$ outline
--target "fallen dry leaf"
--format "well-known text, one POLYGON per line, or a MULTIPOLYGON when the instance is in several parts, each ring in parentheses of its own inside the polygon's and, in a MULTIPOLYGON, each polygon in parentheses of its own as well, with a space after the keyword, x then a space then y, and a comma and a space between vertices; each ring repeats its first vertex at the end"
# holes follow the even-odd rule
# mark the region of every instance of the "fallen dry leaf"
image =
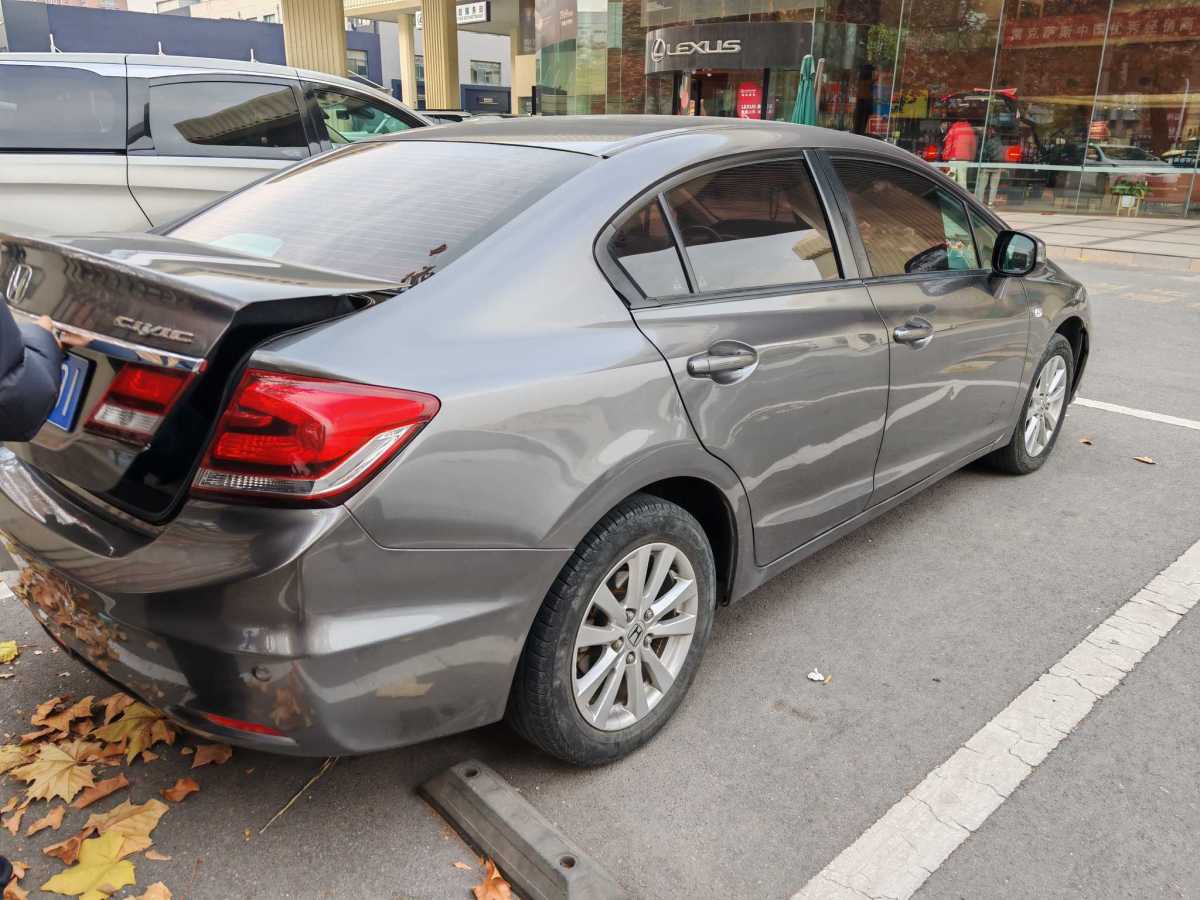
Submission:
POLYGON ((61 826, 66 809, 65 805, 59 805, 52 810, 40 819, 30 824, 26 831, 26 837, 31 836, 39 832, 48 828, 58 830, 61 826))
POLYGON ((135 883, 135 874, 133 864, 120 858, 122 838, 118 833, 108 833, 94 839, 84 841, 80 849, 77 865, 54 876, 41 886, 41 890, 73 896, 81 896, 87 900, 101 900, 121 888, 135 883))
POLYGON ((0 806, 0 815, 6 815, 16 809, 19 799, 19 795, 14 795, 2 806, 0 806))
POLYGON ((185 746, 180 749, 180 755, 191 755, 195 752, 193 748, 189 746, 185 746))
POLYGON ((13 877, 19 881, 23 879, 27 873, 28 869, 28 864, 15 860, 11 860, 10 863, 13 868, 13 877))
POLYGON ((195 780, 188 778, 180 778, 172 788, 168 789, 164 789, 161 793, 164 798, 173 802, 182 802, 189 794, 199 791, 199 785, 195 780))
POLYGON ((55 729, 51 728, 44 728, 36 731, 23 734, 20 737, 20 744, 26 744, 34 742, 46 736, 54 733, 55 729))
POLYGON ((86 736, 96 728, 96 723, 89 718, 75 722, 72 726, 72 731, 79 736, 86 736))
POLYGON ((136 897, 131 898, 131 900, 172 900, 172 894, 163 882, 156 882, 148 887, 144 893, 136 897))
POLYGON ((80 835, 85 838, 95 834, 117 833, 127 839, 130 847, 140 844, 135 851, 123 846, 121 855, 145 849, 151 844, 149 836, 169 807, 160 801, 152 799, 136 806, 127 800, 105 813, 92 814, 87 821, 80 835))
POLYGON ((0 672, 0 679, 10 679, 14 677, 14 672, 0 672))
POLYGON ((45 719, 68 700, 68 696, 64 695, 54 697, 38 705, 35 709, 34 715, 31 718, 31 724, 38 726, 44 725, 45 719))
POLYGON ((15 877, 4 889, 1 900, 28 900, 28 893, 20 887, 15 877))
POLYGON ((26 795, 32 799, 50 799, 57 797, 69 803, 81 789, 94 786, 92 767, 84 762, 96 746, 80 740, 53 745, 42 745, 32 762, 12 770, 11 776, 30 784, 26 795))
POLYGON ((1132 459, 1141 463, 1149 465, 1157 465, 1154 459, 1147 456, 1136 456, 1132 459))
POLYGON ((1092 439, 1088 437, 1084 437, 1079 439, 1079 443, 1085 445, 1090 446, 1094 445, 1092 439))
POLYGON ((103 724, 107 725, 120 713, 135 702, 133 697, 123 692, 119 692, 111 695, 100 701, 99 704, 104 710, 103 724))
POLYGON ((89 718, 92 710, 93 696, 87 696, 61 712, 48 716, 41 722, 33 723, 65 733, 70 730, 71 725, 75 720, 89 718))
POLYGON ((7 664, 13 662, 18 656, 20 651, 15 640, 8 640, 4 641, 0 641, 0 664, 7 664))
POLYGON ((171 861, 173 857, 154 850, 148 850, 145 854, 145 859, 153 861, 171 861))
POLYGON ((145 765, 160 758, 159 755, 148 750, 143 750, 140 756, 141 760, 145 765))
POLYGON ((159 711, 136 701, 126 708, 116 720, 95 730, 92 736, 110 742, 128 741, 125 752, 126 762, 130 763, 144 750, 151 748, 160 741, 171 745, 175 739, 175 731, 159 711))
POLYGON ((19 809, 8 818, 3 820, 0 824, 6 830, 14 837, 17 836, 24 813, 24 809, 19 809))
POLYGON ((118 774, 117 776, 97 782, 93 787, 87 789, 80 794, 71 805, 75 809, 83 809, 121 789, 130 786, 125 774, 118 774))
POLYGON ((233 753, 231 746, 220 744, 210 744, 197 747, 191 767, 193 769, 212 763, 217 765, 221 765, 229 761, 233 753))
POLYGON ((28 761, 32 754, 28 748, 13 744, 0 746, 0 775, 4 774, 19 765, 23 764, 28 761))
POLYGON ((473 871, 474 867, 470 865, 460 861, 455 861, 452 865, 456 868, 465 871, 473 871))
POLYGON ((83 840, 83 835, 75 835, 65 840, 45 847, 42 851, 45 855, 58 859, 68 866, 72 865, 77 861, 81 844, 83 840))
POLYGON ((248 842, 250 841, 252 836, 252 832, 250 828, 245 828, 243 831, 244 840, 248 842))
POLYGON ((478 900, 513 900, 511 886, 501 875, 494 862, 489 859, 486 863, 486 868, 483 881, 473 888, 474 897, 478 900))

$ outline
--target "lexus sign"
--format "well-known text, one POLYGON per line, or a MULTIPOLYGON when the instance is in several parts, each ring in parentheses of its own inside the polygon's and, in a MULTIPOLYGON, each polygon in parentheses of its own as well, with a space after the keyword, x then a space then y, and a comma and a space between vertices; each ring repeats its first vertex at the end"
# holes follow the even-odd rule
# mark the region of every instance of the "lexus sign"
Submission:
POLYGON ((702 69, 756 69, 780 67, 798 67, 805 54, 811 52, 813 26, 808 22, 774 22, 770 23, 729 23, 663 28, 648 32, 646 36, 646 73, 702 69))

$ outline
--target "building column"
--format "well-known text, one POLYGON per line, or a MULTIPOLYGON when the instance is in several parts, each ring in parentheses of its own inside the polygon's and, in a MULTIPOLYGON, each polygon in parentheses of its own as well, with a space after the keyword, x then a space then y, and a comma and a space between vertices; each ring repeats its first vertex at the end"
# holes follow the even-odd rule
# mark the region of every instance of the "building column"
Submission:
POLYGON ((281 0, 287 65, 343 76, 346 74, 346 44, 345 15, 342 0, 281 0))
POLYGON ((415 57, 414 15, 401 13, 398 17, 399 35, 399 49, 402 92, 402 101, 411 108, 416 109, 418 102, 417 71, 415 57))
POLYGON ((461 97, 458 68, 458 35, 455 0, 421 0, 424 56, 426 106, 431 109, 458 109, 461 105, 461 97))

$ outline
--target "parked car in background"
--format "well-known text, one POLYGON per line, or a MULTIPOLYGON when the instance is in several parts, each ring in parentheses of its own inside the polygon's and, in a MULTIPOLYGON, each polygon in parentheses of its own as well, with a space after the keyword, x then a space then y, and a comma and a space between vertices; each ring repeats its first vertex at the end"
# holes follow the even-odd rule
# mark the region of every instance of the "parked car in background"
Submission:
POLYGON ((1085 289, 967 193, 903 150, 864 137, 789 123, 659 116, 583 116, 481 121, 370 139, 261 181, 158 234, 0 239, 0 284, 16 277, 18 314, 47 315, 88 343, 70 353, 77 387, 34 440, 0 448, 0 531, 23 572, 16 592, 55 639, 149 702, 209 737, 287 753, 338 756, 412 743, 502 719, 547 752, 581 765, 613 761, 651 739, 679 706, 700 663, 718 604, 730 602, 978 457, 1016 475, 1037 471, 1051 454, 1088 357, 1090 316, 1085 289))
POLYGON ((11 227, 73 232, 142 230, 162 225, 268 174, 337 145, 426 125, 430 122, 386 94, 352 80, 294 68, 228 60, 150 55, 46 53, 38 54, 0 54, 0 223, 11 227))

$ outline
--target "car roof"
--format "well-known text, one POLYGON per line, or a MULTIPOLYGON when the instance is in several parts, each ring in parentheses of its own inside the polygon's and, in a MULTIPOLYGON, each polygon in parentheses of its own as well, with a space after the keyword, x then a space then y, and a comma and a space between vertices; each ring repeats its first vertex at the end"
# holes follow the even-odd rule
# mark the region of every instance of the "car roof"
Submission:
POLYGON ((151 66, 205 70, 230 74, 263 75, 292 78, 296 77, 340 87, 351 88, 386 97, 394 104, 400 103, 376 86, 352 79, 321 72, 294 67, 244 60, 159 54, 93 53, 43 52, 39 53, 0 53, 0 63, 15 62, 34 62, 59 65, 82 64, 126 64, 132 66, 151 66))
POLYGON ((829 129, 781 122, 713 117, 623 114, 619 115, 541 116, 510 118, 469 118, 451 129, 441 128, 416 130, 379 137, 380 141, 431 140, 518 145, 568 151, 608 157, 658 139, 707 131, 736 129, 744 137, 762 136, 764 144, 777 145, 781 134, 785 134, 795 146, 885 151, 892 149, 890 145, 878 140, 829 129))

